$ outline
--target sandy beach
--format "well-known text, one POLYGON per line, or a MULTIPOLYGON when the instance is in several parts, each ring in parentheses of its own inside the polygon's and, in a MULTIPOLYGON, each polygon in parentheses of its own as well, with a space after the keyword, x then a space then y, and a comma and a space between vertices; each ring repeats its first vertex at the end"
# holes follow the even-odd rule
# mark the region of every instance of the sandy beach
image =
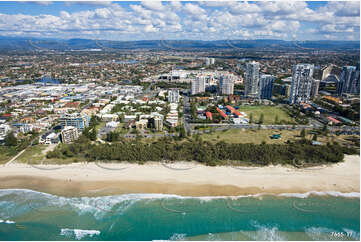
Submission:
POLYGON ((322 192, 333 191, 346 193, 351 192, 360 192, 360 156, 345 156, 345 161, 339 164, 301 169, 291 167, 273 166, 257 168, 242 168, 227 166, 209 167, 194 163, 183 162, 172 164, 149 163, 142 165, 123 163, 119 164, 89 163, 76 163, 64 166, 49 165, 37 166, 15 163, 5 166, 0 166, 0 189, 9 188, 29 189, 64 196, 96 196, 131 193, 153 193, 174 194, 186 196, 232 196, 262 193, 270 193, 274 194, 285 193, 303 193, 311 191, 318 191, 322 192))

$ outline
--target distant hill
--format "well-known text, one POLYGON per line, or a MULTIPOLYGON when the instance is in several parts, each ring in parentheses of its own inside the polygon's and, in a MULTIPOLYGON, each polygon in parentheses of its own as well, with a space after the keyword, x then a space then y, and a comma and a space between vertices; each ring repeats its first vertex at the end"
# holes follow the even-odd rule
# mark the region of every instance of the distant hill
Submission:
POLYGON ((61 51, 99 49, 103 50, 124 49, 144 49, 165 50, 169 49, 178 50, 190 50, 199 49, 203 50, 212 49, 252 49, 256 48, 260 50, 264 49, 271 50, 318 50, 360 50, 360 41, 330 41, 326 40, 316 41, 289 41, 270 39, 244 40, 218 40, 214 41, 192 40, 151 40, 129 41, 91 40, 93 39, 54 39, 36 38, 14 37, 8 37, 0 36, 0 50, 52 50, 61 51))

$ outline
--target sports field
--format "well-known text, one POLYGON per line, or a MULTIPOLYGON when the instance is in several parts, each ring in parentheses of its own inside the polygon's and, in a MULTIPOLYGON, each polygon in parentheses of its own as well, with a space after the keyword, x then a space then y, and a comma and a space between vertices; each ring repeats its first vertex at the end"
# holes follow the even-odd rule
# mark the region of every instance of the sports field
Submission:
POLYGON ((260 119, 262 113, 264 115, 264 119, 263 124, 275 124, 276 118, 277 117, 278 117, 278 121, 279 123, 294 122, 294 121, 282 108, 275 106, 240 106, 239 110, 237 111, 244 112, 248 115, 249 119, 252 113, 253 119, 253 123, 257 123, 260 119))

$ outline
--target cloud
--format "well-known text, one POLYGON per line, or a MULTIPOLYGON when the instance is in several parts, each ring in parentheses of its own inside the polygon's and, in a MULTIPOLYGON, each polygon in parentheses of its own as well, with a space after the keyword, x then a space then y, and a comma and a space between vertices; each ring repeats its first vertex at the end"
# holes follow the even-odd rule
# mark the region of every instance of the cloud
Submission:
POLYGON ((110 6, 112 5, 112 1, 97 1, 99 0, 93 1, 89 1, 85 0, 83 1, 67 1, 64 3, 68 6, 70 6, 74 4, 86 5, 103 6, 110 6))
POLYGON ((34 3, 39 5, 43 5, 47 6, 53 3, 52 1, 31 1, 31 3, 34 3))
POLYGON ((141 2, 142 6, 146 8, 147 9, 156 11, 160 11, 165 10, 165 7, 163 6, 161 1, 148 1, 150 0, 141 2))
POLYGON ((282 1, 270 2, 237 2, 229 1, 207 2, 181 2, 177 1, 165 2, 152 2, 148 1, 127 3, 119 2, 97 2, 79 1, 77 2, 69 2, 68 7, 60 9, 58 14, 41 14, 37 15, 17 14, 0 14, 0 27, 2 35, 37 36, 43 36, 69 38, 79 37, 86 38, 101 38, 117 39, 121 38, 136 39, 159 38, 163 36, 185 39, 197 38, 206 40, 211 39, 223 39, 232 37, 243 38, 274 38, 291 39, 295 36, 307 39, 322 39, 326 38, 347 39, 356 39, 360 31, 360 7, 358 2, 330 2, 321 7, 311 8, 309 3, 297 1, 289 2, 282 1), (97 7, 84 11, 76 11, 71 6, 75 4, 96 4, 97 7))

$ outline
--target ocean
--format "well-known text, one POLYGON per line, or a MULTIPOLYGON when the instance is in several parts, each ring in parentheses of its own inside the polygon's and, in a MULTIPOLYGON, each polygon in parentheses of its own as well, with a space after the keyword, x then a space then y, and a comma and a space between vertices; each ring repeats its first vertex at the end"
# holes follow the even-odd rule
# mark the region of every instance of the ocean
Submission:
POLYGON ((360 194, 331 192, 327 193, 313 192, 302 194, 288 194, 272 195, 262 194, 249 196, 227 197, 184 197, 175 195, 153 194, 131 194, 96 197, 62 197, 30 190, 20 189, 1 189, 0 194, 0 240, 155 240, 360 240, 360 194))

